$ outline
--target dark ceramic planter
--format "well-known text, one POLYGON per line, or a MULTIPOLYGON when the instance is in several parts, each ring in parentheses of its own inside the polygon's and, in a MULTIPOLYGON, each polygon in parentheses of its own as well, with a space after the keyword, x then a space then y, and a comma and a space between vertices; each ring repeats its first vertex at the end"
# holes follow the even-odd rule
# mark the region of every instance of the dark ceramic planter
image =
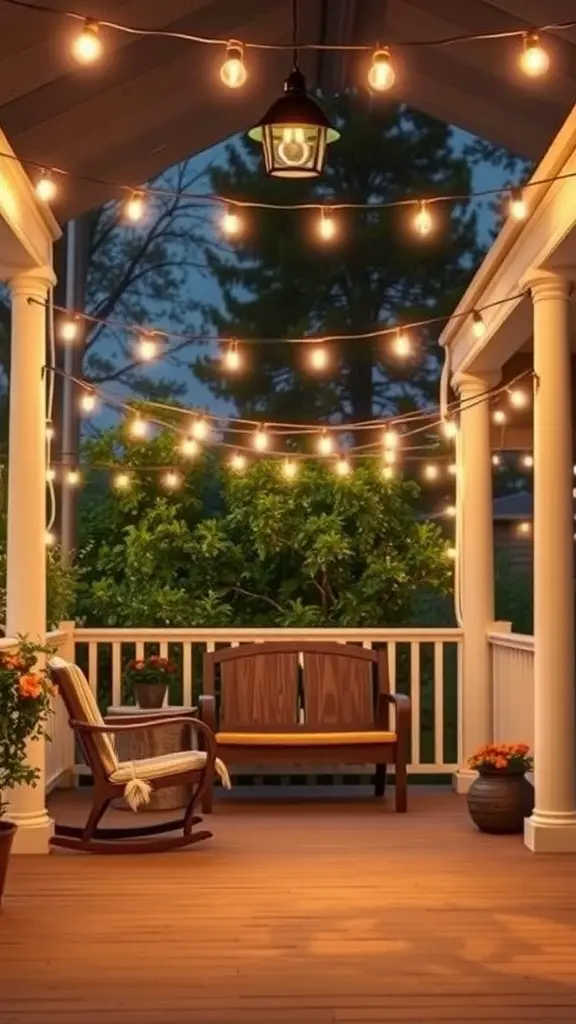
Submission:
POLYGON ((469 813, 474 823, 480 831, 495 834, 511 834, 523 832, 525 818, 532 813, 534 805, 534 790, 523 772, 494 769, 481 769, 477 778, 472 785, 467 796, 469 813))
POLYGON ((0 820, 0 905, 2 901, 7 873, 10 855, 14 837, 17 827, 11 822, 4 820, 0 820))
POLYGON ((163 683, 152 684, 138 683, 135 686, 135 695, 138 706, 143 709, 158 709, 162 707, 167 690, 167 684, 163 683))

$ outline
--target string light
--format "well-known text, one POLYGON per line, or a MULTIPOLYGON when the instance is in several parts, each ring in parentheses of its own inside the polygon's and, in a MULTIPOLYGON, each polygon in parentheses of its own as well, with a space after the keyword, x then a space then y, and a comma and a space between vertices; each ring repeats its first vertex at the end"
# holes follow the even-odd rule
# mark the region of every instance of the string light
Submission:
POLYGON ((46 203, 50 203, 56 198, 58 190, 55 182, 51 174, 47 171, 42 171, 36 182, 35 190, 39 198, 46 203))
POLYGON ((118 472, 113 478, 113 484, 114 488, 120 491, 124 491, 130 488, 131 483, 131 479, 128 473, 124 472, 118 472))
POLYGON ((450 463, 448 467, 448 471, 449 475, 454 476, 458 475, 457 474, 457 464, 455 463, 450 463))
POLYGON ((295 479, 298 474, 299 470, 299 465, 296 461, 289 459, 285 459, 282 464, 282 471, 283 475, 286 479, 291 480, 295 479))
POLYGON ((346 457, 341 456, 336 460, 335 467, 335 471, 337 475, 343 478, 350 475, 352 468, 350 463, 346 457))
POLYGON ((448 505, 444 510, 444 515, 450 518, 455 518, 457 513, 456 505, 448 505))
POLYGON ((453 546, 449 546, 446 550, 446 554, 449 559, 454 560, 456 559, 457 555, 457 551, 455 547, 453 546))
POLYGON ((399 437, 398 432, 392 429, 388 429, 383 433, 382 441, 385 447, 391 449, 396 449, 399 444, 399 437))
POLYGON ((242 472, 245 470, 247 463, 246 457, 241 453, 237 452, 232 455, 230 462, 230 467, 236 472, 242 472))
POLYGON ((138 223, 143 219, 146 206, 144 196, 141 191, 134 191, 124 205, 123 211, 125 219, 133 223, 138 223))
POLYGON ((494 424, 499 425, 504 425, 506 422, 506 413, 502 410, 494 410, 492 417, 494 424))
POLYGON ((55 536, 52 531, 46 530, 45 533, 45 545, 48 547, 53 547, 55 544, 55 536))
POLYGON ((493 466, 498 467, 501 465, 501 459, 500 455, 496 454, 493 454, 491 459, 492 463, 493 466))
POLYGON ((81 395, 80 402, 80 408, 83 413, 88 414, 92 413, 96 410, 98 403, 97 395, 93 389, 85 392, 81 395))
POLYGON ((511 191, 509 199, 509 212, 512 218, 519 221, 524 220, 527 215, 527 204, 521 189, 515 189, 511 191))
POLYGON ((222 216, 220 223, 221 228, 225 236, 229 238, 235 238, 241 235, 243 228, 243 222, 237 210, 228 207, 222 216))
POLYGON ((86 19, 81 32, 77 35, 72 44, 72 53, 74 57, 78 62, 86 65, 94 63, 99 60, 103 52, 103 47, 99 32, 99 26, 98 22, 92 19, 86 19))
POLYGON ((529 398, 525 391, 521 389, 511 389, 508 393, 510 403, 514 408, 519 409, 525 408, 529 403, 529 398))
POLYGON ((162 476, 162 483, 166 490, 174 491, 182 485, 182 478, 175 470, 169 470, 162 476))
POLYGON ((431 463, 425 466, 423 470, 423 474, 425 479, 429 481, 433 481, 437 480, 439 474, 438 465, 431 463))
POLYGON ((412 346, 409 336, 403 329, 398 329, 393 340, 392 346, 394 354, 400 358, 404 358, 410 355, 412 346))
POLYGON ((244 48, 241 42, 232 40, 227 44, 226 51, 226 59, 220 69, 220 77, 224 85, 231 89, 241 88, 246 83, 247 77, 247 70, 244 61, 244 48))
POLYGON ((232 340, 228 345, 222 357, 223 364, 228 371, 235 372, 239 371, 242 367, 242 357, 236 340, 232 340))
POLYGON ((65 478, 65 482, 70 486, 74 487, 79 485, 81 481, 81 476, 79 470, 72 468, 67 471, 65 478))
POLYGON ((132 420, 129 426, 129 432, 132 438, 140 440, 145 438, 148 433, 148 423, 141 416, 137 415, 132 420))
POLYGON ((198 454, 199 448, 198 442, 194 438, 190 437, 182 440, 179 447, 181 454, 187 458, 194 458, 198 454))
POLYGON ((46 471, 46 483, 53 483, 56 479, 56 470, 52 467, 48 467, 46 471))
POLYGON ((518 523, 517 530, 518 533, 525 536, 530 534, 532 530, 532 524, 526 520, 522 522, 518 523))
POLYGON ((198 441, 204 440, 208 437, 209 431, 209 425, 204 417, 198 417, 192 422, 191 429, 191 434, 194 439, 198 441))
POLYGON ((325 429, 317 440, 317 445, 316 445, 318 453, 322 456, 328 456, 332 454, 334 449, 334 442, 332 437, 325 429))
POLYGON ((448 419, 443 421, 442 426, 442 431, 446 439, 451 440, 455 439, 457 435, 458 431, 457 423, 453 420, 448 419))
POLYGON ((253 446, 257 451, 262 452, 268 449, 270 441, 269 435, 265 427, 259 427, 254 432, 252 436, 252 442, 253 446))
POLYGON ((311 346, 308 356, 308 361, 311 368, 316 371, 321 371, 326 369, 329 364, 329 354, 327 348, 318 343, 311 346))
POLYGON ((320 212, 320 216, 317 228, 319 236, 323 241, 330 241, 334 239, 337 233, 337 223, 331 211, 323 207, 320 212))
POLYGON ((524 34, 522 49, 519 60, 521 70, 529 77, 538 77, 544 74, 549 70, 550 58, 548 53, 542 45, 538 33, 534 31, 524 34))
POLYGON ((472 332, 475 338, 482 338, 486 332, 486 325, 481 313, 475 309, 472 313, 472 332))
POLYGON ((397 458, 397 453, 395 449, 389 448, 383 452, 383 457, 385 464, 390 465, 395 465, 397 458))
POLYGON ((60 320, 58 327, 58 332, 62 341, 67 342, 72 342, 78 339, 80 330, 80 322, 78 317, 67 317, 60 320))
POLYGON ((534 465, 534 457, 530 454, 524 454, 521 459, 521 464, 524 468, 528 469, 532 469, 534 465))
POLYGON ((136 345, 136 355, 139 360, 143 362, 151 362, 159 355, 159 344, 155 336, 150 332, 143 332, 138 337, 136 345))
POLYGON ((418 234, 424 237, 428 236, 432 231, 433 227, 433 219, 427 202, 423 200, 419 202, 417 212, 414 218, 414 227, 418 234))
POLYGON ((382 475, 384 479, 388 482, 394 479, 395 473, 394 468, 390 466, 385 465, 382 469, 382 475))
POLYGON ((373 53, 372 62, 368 75, 368 80, 370 88, 376 92, 384 92, 390 89, 394 85, 396 76, 391 60, 389 48, 379 48, 373 53))
POLYGON ((45 433, 46 441, 50 441, 54 440, 55 436, 55 429, 52 423, 48 421, 46 424, 45 433))

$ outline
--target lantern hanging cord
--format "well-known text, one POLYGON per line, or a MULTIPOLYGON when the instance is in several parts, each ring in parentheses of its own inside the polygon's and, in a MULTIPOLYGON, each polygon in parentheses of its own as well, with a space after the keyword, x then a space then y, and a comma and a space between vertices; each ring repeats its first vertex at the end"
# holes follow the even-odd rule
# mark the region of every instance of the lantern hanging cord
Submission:
POLYGON ((299 15, 298 0, 293 0, 292 5, 293 37, 292 43, 293 55, 293 62, 294 70, 298 70, 298 52, 299 30, 299 15))

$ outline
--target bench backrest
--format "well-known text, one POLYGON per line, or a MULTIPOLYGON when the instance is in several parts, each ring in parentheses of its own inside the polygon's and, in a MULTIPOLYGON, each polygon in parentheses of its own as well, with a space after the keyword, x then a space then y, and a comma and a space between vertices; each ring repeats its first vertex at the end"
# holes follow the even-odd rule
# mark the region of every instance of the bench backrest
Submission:
POLYGON ((274 644, 247 644, 206 654, 204 660, 204 692, 217 696, 219 707, 219 728, 226 731, 289 731, 300 727, 312 731, 333 730, 364 730, 374 727, 377 693, 389 690, 387 655, 385 650, 375 652, 354 646, 335 643, 301 643, 287 642, 274 644))

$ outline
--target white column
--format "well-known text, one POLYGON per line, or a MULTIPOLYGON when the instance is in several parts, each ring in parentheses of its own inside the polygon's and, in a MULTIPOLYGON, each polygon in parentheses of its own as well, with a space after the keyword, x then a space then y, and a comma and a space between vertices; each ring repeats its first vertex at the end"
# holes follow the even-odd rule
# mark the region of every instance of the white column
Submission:
POLYGON ((467 759, 480 745, 491 741, 493 727, 492 672, 487 634, 494 619, 494 569, 490 405, 485 395, 498 382, 498 375, 461 375, 455 380, 461 401, 457 469, 457 510, 460 544, 457 552, 463 625, 463 642, 459 724, 459 768, 453 780, 456 791, 465 794, 476 776, 467 766, 467 759))
MULTIPOLYGON (((51 268, 19 273, 10 282, 12 298, 7 552, 7 614, 6 631, 8 636, 27 635, 31 640, 44 642, 46 629, 46 489, 45 388, 43 368, 46 360, 46 311, 43 305, 53 280, 51 268)), ((43 739, 28 744, 29 762, 40 771, 36 788, 22 786, 7 794, 9 801, 8 817, 18 825, 14 848, 17 853, 47 853, 53 824, 45 808, 45 745, 43 739)))
POLYGON ((571 361, 569 299, 570 283, 565 277, 555 273, 537 271, 529 279, 533 301, 534 325, 534 626, 535 649, 534 670, 535 702, 535 811, 525 823, 525 843, 533 852, 576 852, 576 744, 574 676, 574 577, 571 361))

